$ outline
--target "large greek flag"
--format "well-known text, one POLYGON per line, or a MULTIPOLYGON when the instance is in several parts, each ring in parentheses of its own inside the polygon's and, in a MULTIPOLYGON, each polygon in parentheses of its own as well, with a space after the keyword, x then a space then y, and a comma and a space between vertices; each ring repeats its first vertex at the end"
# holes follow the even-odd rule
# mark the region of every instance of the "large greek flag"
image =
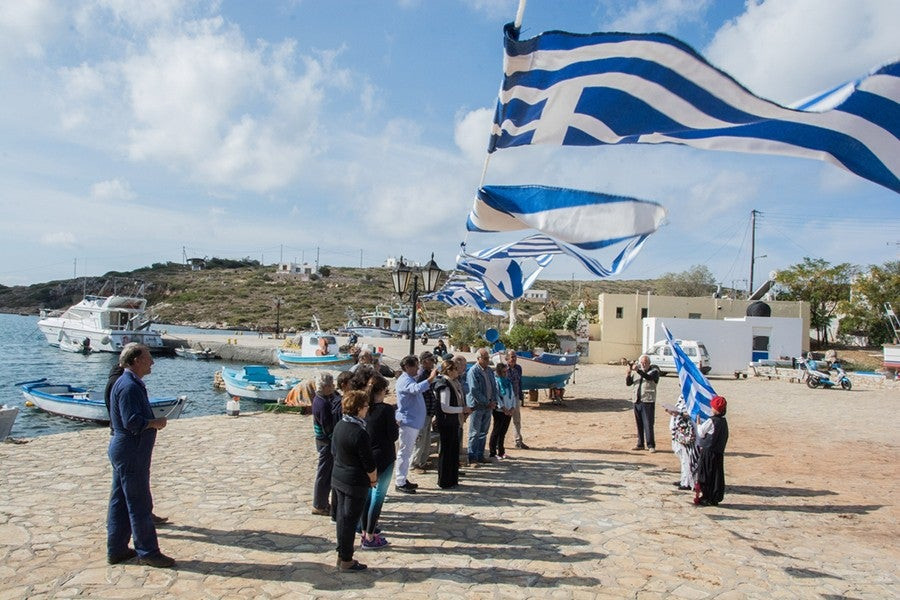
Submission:
POLYGON ((673 338, 671 333, 664 324, 662 327, 673 353, 674 360, 681 387, 681 392, 691 418, 695 419, 698 414, 704 419, 710 418, 712 414, 710 404, 711 398, 717 394, 708 381, 673 338))
POLYGON ((584 145, 632 143, 676 143, 703 149, 750 152, 813 158, 829 162, 900 193, 900 61, 876 69, 866 77, 799 104, 803 111, 787 108, 755 96, 684 43, 667 35, 614 33, 574 34, 555 30, 521 42, 513 24, 505 26, 504 78, 496 111, 489 151, 527 144, 584 145))

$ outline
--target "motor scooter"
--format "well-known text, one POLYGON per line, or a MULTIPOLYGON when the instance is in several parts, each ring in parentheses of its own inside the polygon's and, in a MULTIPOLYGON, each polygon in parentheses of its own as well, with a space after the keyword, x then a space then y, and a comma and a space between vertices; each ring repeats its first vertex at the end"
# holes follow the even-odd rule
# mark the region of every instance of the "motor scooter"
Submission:
POLYGON ((818 387, 831 388, 838 386, 845 390, 852 390, 852 383, 839 363, 835 361, 829 368, 829 373, 818 370, 814 360, 809 360, 801 363, 806 371, 806 382, 809 388, 814 389, 818 387), (832 379, 830 372, 833 371, 836 373, 836 380, 832 379))

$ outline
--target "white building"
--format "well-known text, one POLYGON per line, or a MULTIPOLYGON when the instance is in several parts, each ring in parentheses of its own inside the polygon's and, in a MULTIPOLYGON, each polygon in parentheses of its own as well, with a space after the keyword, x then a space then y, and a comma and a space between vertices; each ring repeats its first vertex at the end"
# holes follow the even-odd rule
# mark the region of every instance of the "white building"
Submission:
POLYGON ((313 273, 315 273, 315 266, 308 263, 281 262, 277 264, 276 274, 277 276, 298 278, 302 281, 309 281, 313 273))
POLYGON ((523 296, 523 300, 527 301, 534 302, 546 303, 549 299, 549 295, 547 290, 534 289, 529 289, 524 292, 523 296))

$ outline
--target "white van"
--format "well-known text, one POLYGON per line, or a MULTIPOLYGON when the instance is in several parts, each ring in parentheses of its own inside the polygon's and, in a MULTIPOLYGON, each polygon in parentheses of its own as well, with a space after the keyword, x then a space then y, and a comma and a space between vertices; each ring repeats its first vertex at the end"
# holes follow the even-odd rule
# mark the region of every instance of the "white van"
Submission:
MULTIPOLYGON (((654 344, 646 352, 652 364, 656 365, 660 370, 662 374, 677 372, 672 351, 667 341, 663 340, 654 344)), ((703 343, 695 340, 675 340, 675 343, 679 345, 685 353, 704 375, 708 373, 711 369, 708 351, 703 343)))

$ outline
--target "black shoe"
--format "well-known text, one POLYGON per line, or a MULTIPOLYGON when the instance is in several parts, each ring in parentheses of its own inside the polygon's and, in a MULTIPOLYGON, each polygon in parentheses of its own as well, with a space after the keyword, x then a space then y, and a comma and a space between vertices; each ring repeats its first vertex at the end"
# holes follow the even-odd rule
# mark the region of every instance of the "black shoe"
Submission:
POLYGON ((676 486, 680 487, 681 486, 681 482, 679 481, 673 482, 672 486, 676 486))
POLYGON ((419 485, 408 480, 406 485, 410 486, 414 489, 418 489, 419 487, 419 485))
POLYGON ((680 490, 690 490, 693 489, 689 486, 685 486, 679 485, 678 488, 680 490))
POLYGON ((414 487, 407 481, 403 486, 395 485, 395 489, 399 492, 409 494, 416 494, 416 488, 414 487))
POLYGON ((151 513, 151 519, 153 523, 157 525, 166 523, 170 520, 166 517, 158 516, 158 515, 151 513))
POLYGON ((108 554, 107 560, 108 564, 113 565, 121 563, 129 560, 137 556, 137 552, 131 548, 127 548, 124 552, 117 554, 108 554))
POLYGON ((530 447, 526 444, 523 442, 517 442, 516 444, 516 448, 523 449, 530 449, 530 447))
POLYGON ((172 568, 175 564, 175 560, 161 553, 139 558, 140 565, 141 564, 156 568, 172 568))

